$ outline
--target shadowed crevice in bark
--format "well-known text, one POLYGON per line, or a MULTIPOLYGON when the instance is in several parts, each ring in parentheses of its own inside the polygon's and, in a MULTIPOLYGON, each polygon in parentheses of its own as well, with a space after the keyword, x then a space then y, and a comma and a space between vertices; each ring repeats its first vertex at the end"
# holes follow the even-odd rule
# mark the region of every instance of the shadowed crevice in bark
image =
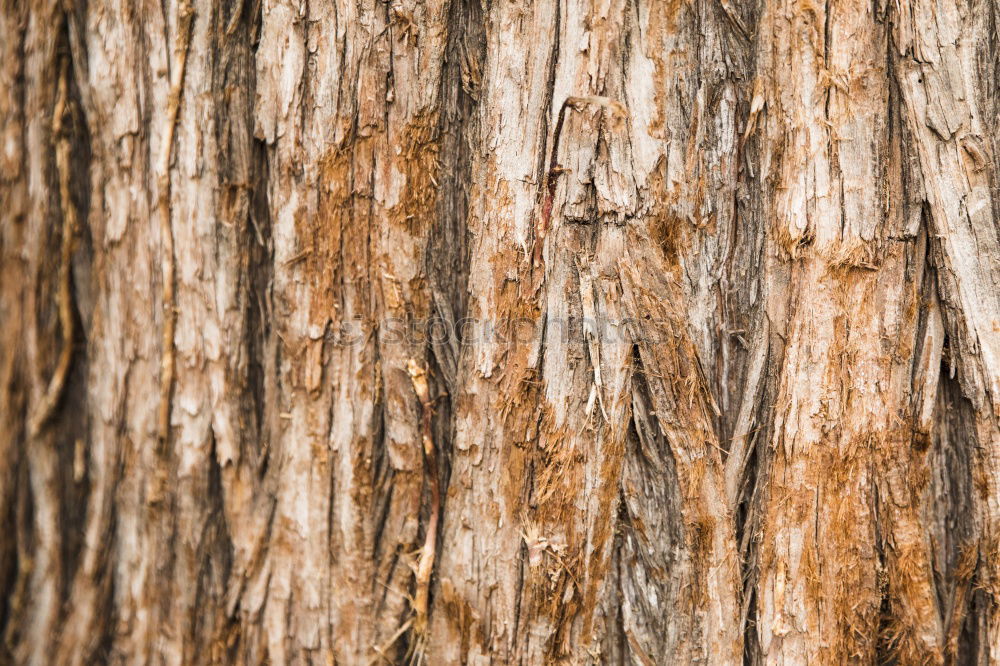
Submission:
POLYGON ((975 438, 969 427, 975 410, 964 395, 950 368, 950 359, 942 359, 937 401, 934 410, 934 426, 929 454, 931 474, 929 493, 929 530, 934 536, 932 541, 935 581, 950 653, 957 657, 976 654, 970 643, 975 637, 969 635, 969 618, 975 617, 977 599, 975 573, 977 562, 978 527, 975 522, 975 495, 972 452, 969 445, 975 438))
POLYGON ((725 272, 717 287, 719 307, 718 359, 713 377, 722 409, 719 424, 720 441, 726 450, 725 467, 727 499, 731 502, 742 593, 739 618, 743 639, 742 662, 748 666, 762 663, 757 623, 758 610, 759 550, 761 538, 761 502, 766 492, 772 454, 771 441, 784 342, 771 324, 766 306, 768 290, 772 288, 763 269, 767 261, 770 217, 766 189, 768 174, 761 169, 765 148, 762 116, 763 84, 770 74, 758 55, 763 27, 759 24, 765 2, 737 3, 720 2, 715 8, 715 19, 725 26, 727 83, 733 87, 737 136, 728 235, 729 241, 720 260, 725 272))
MULTIPOLYGON (((743 661, 747 666, 761 663, 761 651, 758 636, 757 620, 758 604, 756 588, 760 574, 758 565, 761 519, 759 508, 767 488, 772 450, 767 444, 772 435, 771 423, 777 389, 777 373, 767 372, 761 379, 757 389, 760 397, 755 401, 753 425, 745 436, 748 454, 735 512, 736 543, 738 547, 743 595, 740 621, 743 627, 744 642, 743 661)), ((774 367, 779 363, 781 346, 778 336, 765 334, 765 339, 756 343, 767 346, 764 367, 774 367)))
POLYGON ((206 661, 220 662, 225 654, 234 654, 236 648, 237 628, 233 620, 226 612, 226 601, 233 562, 233 544, 226 521, 222 472, 216 457, 215 442, 213 438, 210 452, 208 478, 205 488, 206 500, 205 516, 194 557, 199 564, 196 580, 193 607, 199 611, 190 614, 183 627, 185 648, 184 661, 192 664, 206 657, 199 646, 212 645, 212 652, 206 661))
POLYGON ((682 607, 688 575, 684 570, 692 564, 684 561, 685 531, 693 526, 684 526, 681 510, 683 499, 673 454, 658 425, 638 348, 634 348, 632 358, 633 366, 631 399, 632 409, 621 482, 622 493, 616 530, 615 551, 617 579, 614 586, 619 615, 618 640, 610 635, 611 642, 620 644, 618 655, 621 663, 655 664, 659 655, 680 654, 689 635, 700 630, 697 626, 680 622, 662 609, 682 607))
POLYGON ((246 239, 247 265, 245 277, 247 284, 245 309, 246 315, 246 337, 245 400, 242 404, 245 435, 243 439, 244 453, 250 458, 259 478, 263 478, 267 472, 270 452, 267 401, 269 377, 276 363, 273 337, 271 301, 273 250, 270 213, 267 197, 268 161, 266 148, 262 142, 255 139, 252 143, 253 181, 249 201, 246 239))
MULTIPOLYGON (((735 516, 743 592, 741 615, 744 639, 743 662, 746 666, 755 666, 763 662, 758 623, 759 602, 757 588, 761 576, 759 566, 762 516, 760 507, 769 489, 769 480, 773 450, 768 444, 773 434, 773 417, 778 387, 778 373, 768 370, 760 380, 760 398, 755 402, 753 426, 746 436, 749 452, 735 516)), ((765 368, 779 368, 782 357, 783 343, 776 333, 765 327, 759 343, 767 347, 765 368)))
MULTIPOLYGON (((252 104, 256 93, 256 75, 254 60, 261 30, 261 0, 245 0, 226 8, 220 6, 215 37, 220 54, 213 67, 216 122, 215 131, 219 154, 220 217, 235 224, 237 234, 234 242, 242 244, 243 258, 239 266, 238 304, 243 316, 241 348, 244 354, 236 356, 234 384, 239 393, 240 455, 238 465, 245 466, 259 479, 266 478, 270 452, 268 417, 274 414, 267 407, 267 398, 276 365, 272 299, 273 255, 271 208, 268 198, 269 163, 266 143, 253 136, 252 104)), ((220 492, 229 490, 224 481, 220 492)))
POLYGON ((91 315, 91 275, 93 251, 87 219, 90 206, 90 137, 76 81, 75 60, 70 44, 70 18, 64 17, 58 47, 64 73, 67 96, 60 129, 61 136, 56 136, 57 170, 61 182, 57 188, 61 200, 68 184, 69 201, 59 201, 64 222, 60 237, 68 231, 72 237, 71 265, 65 268, 68 272, 70 316, 72 320, 71 361, 57 414, 53 419, 61 431, 55 444, 59 458, 58 486, 59 490, 62 540, 62 587, 60 595, 64 602, 69 601, 70 583, 79 565, 84 533, 77 527, 84 524, 90 489, 88 457, 90 452, 86 403, 86 378, 88 373, 87 336, 91 315), (67 216, 74 218, 71 226, 64 223, 67 216))

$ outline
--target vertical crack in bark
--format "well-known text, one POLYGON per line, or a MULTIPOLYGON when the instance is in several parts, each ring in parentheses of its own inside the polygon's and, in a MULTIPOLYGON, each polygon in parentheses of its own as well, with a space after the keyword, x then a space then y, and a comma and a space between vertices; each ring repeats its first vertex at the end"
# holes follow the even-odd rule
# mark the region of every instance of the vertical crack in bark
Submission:
POLYGON ((71 193, 70 141, 65 128, 65 116, 69 111, 68 86, 69 66, 67 58, 62 58, 60 63, 55 107, 53 111, 52 128, 62 222, 58 272, 58 288, 56 296, 62 339, 62 345, 57 364, 44 394, 29 421, 29 439, 34 440, 48 419, 52 416, 63 393, 72 361, 75 338, 72 285, 72 269, 71 264, 74 251, 77 222, 76 208, 71 193))
POLYGON ((429 604, 430 579, 434 566, 438 537, 438 526, 441 510, 441 487, 437 454, 432 431, 433 402, 430 396, 426 370, 414 359, 409 360, 407 370, 412 382, 414 391, 421 405, 421 435, 424 458, 425 477, 430 487, 430 512, 425 530, 425 536, 414 572, 415 582, 415 593, 413 599, 415 641, 411 648, 419 663, 425 649, 429 604))
MULTIPOLYGON (((534 176, 539 184, 539 194, 543 201, 541 215, 536 225, 532 253, 532 267, 541 268, 544 239, 551 217, 552 198, 554 194, 554 172, 557 162, 560 136, 566 110, 566 102, 561 103, 551 135, 551 147, 549 143, 549 127, 552 123, 551 115, 555 98, 556 79, 559 64, 562 29, 563 0, 555 0, 551 48, 547 65, 547 79, 544 89, 543 106, 545 114, 542 120, 543 130, 540 134, 540 146, 537 150, 538 167, 534 176), (546 170, 546 153, 551 156, 546 170)), ((540 271, 539 281, 544 279, 544 271, 540 271)))
MULTIPOLYGON (((979 555, 978 541, 980 536, 975 514, 977 499, 974 484, 974 454, 968 445, 974 438, 975 409, 963 393, 958 381, 950 375, 947 358, 938 357, 936 365, 929 370, 938 374, 939 386, 932 405, 930 437, 931 474, 928 529, 934 536, 932 543, 935 580, 942 614, 941 618, 945 639, 945 656, 956 663, 965 659, 981 663, 985 655, 977 655, 975 631, 969 636, 969 626, 978 624, 985 608, 976 608, 976 597, 983 589, 974 581, 979 555)), ((943 340, 945 355, 950 355, 950 340, 943 340)))
POLYGON ((678 646, 684 645, 686 632, 697 627, 697 620, 684 622, 660 609, 686 607, 690 592, 689 561, 685 542, 684 491, 670 444, 662 434, 642 363, 640 350, 636 346, 632 352, 632 412, 628 445, 621 483, 621 500, 617 544, 620 598, 617 610, 621 614, 619 627, 623 641, 619 661, 626 662, 630 656, 643 664, 653 664, 662 655, 671 654, 683 662, 691 656, 678 651, 678 646))
POLYGON ((170 424, 171 398, 175 371, 175 346, 176 306, 174 297, 176 260, 174 254, 174 238, 171 217, 171 189, 170 166, 174 143, 173 138, 183 91, 187 56, 195 12, 193 6, 184 1, 178 5, 175 25, 176 35, 171 73, 171 80, 162 138, 161 153, 156 168, 158 193, 157 209, 160 222, 163 318, 161 361, 160 398, 157 433, 160 447, 166 447, 168 443, 170 424))

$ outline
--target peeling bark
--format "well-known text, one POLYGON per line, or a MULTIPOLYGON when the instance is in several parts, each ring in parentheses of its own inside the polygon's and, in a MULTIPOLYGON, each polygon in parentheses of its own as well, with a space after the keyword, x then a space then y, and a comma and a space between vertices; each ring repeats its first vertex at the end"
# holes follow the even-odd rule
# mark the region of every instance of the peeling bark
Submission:
POLYGON ((177 0, 149 4, 0 1, 0 504, 0 661, 15 663, 991 663, 1000 661, 1000 257, 996 7, 986 2, 716 2, 395 0, 391 3, 177 0))

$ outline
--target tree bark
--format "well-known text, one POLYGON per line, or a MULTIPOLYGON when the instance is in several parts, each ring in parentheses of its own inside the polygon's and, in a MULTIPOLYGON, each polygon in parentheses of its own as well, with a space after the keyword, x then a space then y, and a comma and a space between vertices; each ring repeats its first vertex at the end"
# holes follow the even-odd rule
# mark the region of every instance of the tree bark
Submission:
POLYGON ((978 0, 800 1, 476 0, 163 0, 0 0, 0 663, 475 663, 670 664, 1000 663, 1000 101, 996 5, 978 0))

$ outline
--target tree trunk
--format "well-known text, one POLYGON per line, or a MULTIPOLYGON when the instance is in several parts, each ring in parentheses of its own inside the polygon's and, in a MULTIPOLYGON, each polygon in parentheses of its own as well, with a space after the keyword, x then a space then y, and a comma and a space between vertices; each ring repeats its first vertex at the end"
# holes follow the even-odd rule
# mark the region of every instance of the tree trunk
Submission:
POLYGON ((979 0, 640 2, 636 0, 163 0, 0 0, 0 663, 676 664, 1000 663, 1000 52, 997 5, 979 0))

